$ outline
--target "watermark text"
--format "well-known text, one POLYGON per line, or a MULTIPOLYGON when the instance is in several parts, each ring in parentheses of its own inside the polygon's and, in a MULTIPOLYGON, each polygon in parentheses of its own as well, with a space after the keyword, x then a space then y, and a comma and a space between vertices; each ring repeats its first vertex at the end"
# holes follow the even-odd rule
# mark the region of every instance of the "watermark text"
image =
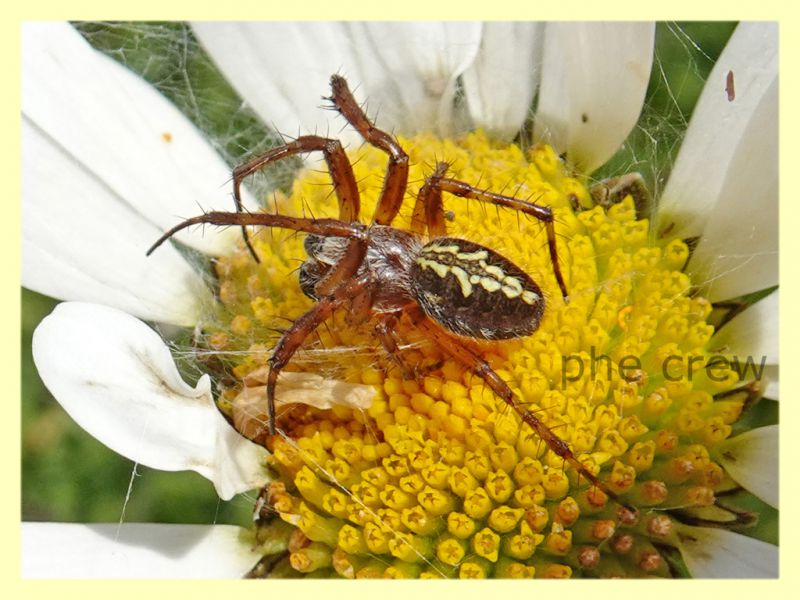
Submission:
MULTIPOLYGON (((671 354, 663 358, 660 365, 660 373, 665 381, 676 382, 685 379, 691 382, 697 373, 702 371, 709 380, 715 382, 725 382, 730 371, 736 372, 740 381, 752 379, 761 380, 767 360, 767 356, 760 356, 758 363, 753 356, 740 357, 736 355, 728 356, 713 354, 708 356, 671 354)), ((613 378, 615 372, 624 380, 633 382, 640 378, 643 367, 642 358, 631 354, 615 359, 606 354, 597 355, 595 346, 591 346, 588 361, 585 353, 563 355, 561 361, 562 387, 566 387, 568 383, 579 381, 588 372, 591 379, 595 379, 599 373, 604 374, 609 381, 613 378)))

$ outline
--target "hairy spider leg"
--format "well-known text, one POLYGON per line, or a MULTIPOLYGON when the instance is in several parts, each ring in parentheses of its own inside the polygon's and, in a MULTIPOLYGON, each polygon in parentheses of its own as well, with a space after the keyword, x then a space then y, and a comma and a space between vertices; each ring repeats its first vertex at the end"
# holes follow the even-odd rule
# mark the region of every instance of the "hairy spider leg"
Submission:
MULTIPOLYGON (((161 236, 148 251, 148 256, 165 241, 184 228, 199 224, 279 227, 323 236, 348 237, 350 242, 343 257, 321 283, 325 294, 311 309, 295 321, 279 340, 270 359, 270 370, 267 382, 267 393, 270 435, 275 435, 275 387, 278 375, 307 337, 337 309, 354 300, 370 303, 371 297, 369 275, 353 278, 363 260, 367 246, 367 232, 363 225, 356 223, 347 223, 333 219, 311 219, 263 213, 238 213, 211 212, 188 219, 177 225, 161 236)), ((365 311, 362 305, 360 312, 365 311)))
POLYGON ((447 230, 441 190, 439 183, 449 167, 449 162, 438 162, 435 172, 427 178, 425 184, 420 188, 413 210, 410 229, 420 235, 424 235, 426 228, 430 238, 447 236, 447 230))
POLYGON ((411 367, 403 357, 403 350, 398 346, 402 341, 396 332, 396 328, 402 311, 390 314, 388 318, 381 319, 375 326, 373 331, 391 361, 400 369, 403 379, 416 381, 422 388, 424 384, 424 377, 442 367, 443 362, 411 367))
POLYGON ((355 128, 365 141, 388 154, 389 160, 382 190, 373 217, 373 222, 382 225, 390 225, 398 213, 405 197, 409 170, 409 157, 393 136, 375 127, 358 104, 352 94, 345 79, 338 75, 333 75, 330 82, 332 90, 331 100, 335 107, 351 126, 355 128))
POLYGON ((190 226, 201 224, 207 224, 219 226, 254 226, 277 227, 324 236, 345 237, 366 242, 367 236, 365 227, 358 223, 347 223, 334 219, 312 219, 264 213, 246 213, 210 212, 183 221, 163 234, 147 251, 148 256, 168 239, 178 232, 190 226))
POLYGON ((369 285, 357 295, 352 298, 344 321, 349 325, 359 325, 370 321, 374 302, 376 287, 375 285, 369 285))
MULTIPOLYGON (((309 135, 300 137, 289 143, 272 149, 236 167, 233 172, 233 186, 236 211, 242 213, 241 184, 245 178, 271 163, 293 155, 316 151, 322 151, 327 164, 339 205, 339 219, 346 222, 358 221, 360 210, 360 197, 351 165, 341 144, 338 140, 309 135)), ((404 199, 409 171, 408 156, 391 135, 375 127, 355 100, 344 78, 334 74, 331 79, 332 94, 331 99, 335 107, 366 141, 390 155, 382 191, 372 221, 381 225, 389 225, 397 215, 404 199)), ((253 258, 259 263, 258 257, 251 243, 246 228, 242 226, 243 238, 253 258)))
POLYGON ((331 293, 340 285, 355 274, 365 258, 367 250, 367 243, 365 238, 349 239, 343 256, 338 261, 322 278, 315 286, 315 290, 319 297, 325 296, 331 293))
POLYGON ((330 318, 334 311, 350 302, 352 298, 358 296, 370 286, 370 276, 366 275, 346 281, 336 288, 333 292, 321 299, 308 311, 298 318, 279 340, 270 359, 270 368, 267 381, 267 394, 269 421, 269 434, 274 436, 276 432, 275 417, 275 390, 278 376, 280 372, 288 363, 305 340, 321 323, 330 318))
POLYGON ((547 445, 553 452, 575 468, 578 473, 624 509, 636 512, 636 509, 622 501, 619 496, 581 463, 575 456, 566 442, 559 437, 532 412, 525 407, 516 397, 508 385, 490 366, 486 361, 431 321, 418 305, 411 305, 405 309, 413 324, 451 356, 484 380, 494 393, 510 406, 534 431, 547 445))
MULTIPOLYGON (((302 136, 291 142, 271 149, 234 168, 233 173, 233 194, 237 212, 241 213, 243 209, 241 198, 241 184, 245 178, 272 163, 294 155, 317 151, 321 151, 327 164, 339 205, 339 219, 345 222, 354 222, 358 220, 360 211, 360 197, 352 167, 341 144, 338 140, 309 135, 302 136)), ((260 262, 251 243, 245 226, 241 226, 245 242, 253 258, 260 262)))
POLYGON ((445 191, 455 196, 476 200, 516 210, 532 216, 545 224, 549 251, 554 273, 564 300, 568 300, 568 294, 558 259, 553 209, 535 203, 491 192, 477 188, 464 182, 443 177, 450 164, 441 161, 433 174, 429 176, 419 192, 412 216, 412 230, 418 233, 422 233, 423 222, 427 227, 430 237, 439 237, 447 235, 442 196, 442 192, 445 191))
POLYGON ((410 368, 402 358, 398 344, 398 337, 396 333, 396 329, 399 319, 400 311, 383 316, 374 327, 374 331, 384 350, 392 361, 400 368, 404 379, 415 379, 415 374, 414 370, 410 368))

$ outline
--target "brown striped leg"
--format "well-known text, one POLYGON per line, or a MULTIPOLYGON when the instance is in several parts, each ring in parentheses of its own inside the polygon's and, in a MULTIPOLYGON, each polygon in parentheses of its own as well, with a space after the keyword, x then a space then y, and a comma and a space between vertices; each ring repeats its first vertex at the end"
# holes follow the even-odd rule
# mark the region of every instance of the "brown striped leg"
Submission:
POLYGON ((408 156, 393 136, 375 127, 355 100, 345 79, 338 75, 333 75, 331 79, 332 95, 331 99, 335 107, 350 124, 356 129, 366 142, 378 148, 388 154, 389 160, 382 190, 372 222, 382 225, 390 225, 396 216, 403 202, 407 185, 409 165, 408 156))
POLYGON ((636 509, 625 503, 610 488, 587 469, 575 456, 565 441, 560 438, 546 425, 520 402, 506 383, 490 366, 487 362, 464 345, 460 343, 428 319, 418 306, 414 305, 406 310, 413 323, 450 355, 485 381, 487 385, 521 417, 547 445, 549 449, 568 463, 583 477, 617 503, 626 509, 636 512, 636 509))
MULTIPOLYGON (((327 164, 338 202, 340 220, 347 222, 358 221, 360 209, 360 198, 352 167, 339 141, 310 135, 300 137, 289 143, 272 149, 233 169, 233 192, 237 212, 242 212, 241 187, 243 179, 271 163, 295 155, 321 150, 327 164)), ((253 257, 259 261, 250 242, 246 228, 242 225, 242 230, 245 241, 253 257)))
POLYGON ((348 325, 360 325, 367 322, 371 319, 375 295, 376 286, 373 283, 365 287, 360 293, 352 298, 346 315, 345 320, 348 325))
POLYGON ((315 291, 318 297, 322 297, 331 293, 340 285, 355 274, 361 265, 367 250, 367 244, 366 239, 350 239, 344 253, 340 260, 332 267, 328 271, 315 286, 315 291))
POLYGON ((345 305, 354 297, 359 295, 369 284, 369 278, 365 276, 357 279, 352 279, 338 287, 334 292, 323 298, 307 312, 297 319, 283 335, 276 346, 270 359, 270 369, 267 380, 267 394, 269 421, 269 435, 275 435, 275 390, 278 376, 280 372, 288 363, 307 337, 323 322, 329 318, 335 310, 345 305))
POLYGON ((384 349, 389 357, 400 369, 404 379, 414 379, 414 374, 413 369, 409 368, 400 355, 400 351, 397 342, 397 338, 394 332, 398 322, 398 318, 397 314, 390 314, 378 321, 374 329, 375 333, 384 349))
POLYGON ((426 229, 430 238, 447 236, 441 189, 439 183, 449 166, 447 162, 440 162, 432 175, 427 178, 426 182, 419 191, 412 215, 411 230, 419 234, 424 234, 426 229))
POLYGON ((357 223, 347 223, 334 219, 312 219, 264 213, 245 213, 210 212, 183 221, 166 232, 146 251, 148 256, 157 248, 176 233, 190 226, 201 224, 209 224, 219 226, 252 226, 277 227, 324 236, 345 237, 365 242, 367 237, 365 227, 357 223))

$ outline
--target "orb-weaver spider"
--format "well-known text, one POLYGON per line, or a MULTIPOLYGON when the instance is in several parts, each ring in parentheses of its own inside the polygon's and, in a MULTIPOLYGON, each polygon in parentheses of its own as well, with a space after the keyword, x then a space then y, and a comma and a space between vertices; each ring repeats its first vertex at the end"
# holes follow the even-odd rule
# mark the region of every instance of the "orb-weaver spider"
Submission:
POLYGON ((331 76, 332 104, 366 141, 389 155, 385 179, 371 225, 360 224, 360 198, 352 167, 339 141, 314 135, 302 136, 252 159, 232 171, 236 213, 212 212, 188 219, 169 230, 148 250, 148 255, 177 232, 195 224, 240 225, 250 252, 258 259, 247 235, 246 226, 279 227, 309 234, 303 242, 308 255, 299 272, 302 292, 318 302, 292 324, 279 340, 270 360, 267 390, 270 435, 275 435, 275 389, 278 376, 306 338, 338 309, 348 307, 353 322, 376 321, 375 333, 389 356, 400 363, 394 325, 402 314, 453 358, 475 373, 528 424, 553 452, 576 469, 578 473, 625 508, 631 509, 576 458, 569 446, 520 401, 507 384, 480 355, 458 339, 500 340, 530 335, 538 328, 546 303, 536 282, 514 263, 493 250, 470 241, 447 237, 442 192, 516 210, 537 218, 544 224, 553 272, 564 300, 569 297, 558 260, 553 211, 549 207, 480 189, 445 176, 449 165, 441 161, 422 187, 414 204, 411 231, 391 227, 405 198, 408 176, 408 156, 393 136, 375 127, 355 100, 343 76, 331 76), (328 165, 339 207, 339 218, 304 218, 275 214, 242 212, 240 187, 245 177, 284 157, 321 150, 328 165))

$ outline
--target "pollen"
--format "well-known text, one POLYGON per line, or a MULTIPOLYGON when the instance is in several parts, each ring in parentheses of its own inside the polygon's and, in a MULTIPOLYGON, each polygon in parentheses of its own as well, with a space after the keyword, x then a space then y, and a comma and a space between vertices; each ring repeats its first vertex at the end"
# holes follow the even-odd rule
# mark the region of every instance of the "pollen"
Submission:
MULTIPOLYGON (((389 358, 374 334, 374 325, 338 312, 307 341, 285 369, 374 387, 375 395, 369 407, 278 402, 278 426, 284 436, 254 438, 270 450, 269 465, 275 477, 267 501, 273 518, 257 519, 257 538, 266 552, 288 552, 287 569, 302 577, 543 577, 668 576, 660 549, 676 543, 668 508, 709 507, 727 479, 716 450, 742 412, 745 398, 729 393, 740 381, 731 366, 715 361, 707 345, 713 333, 710 302, 692 295, 692 281, 682 272, 691 251, 680 239, 656 240, 629 195, 595 207, 590 191, 549 146, 497 146, 479 131, 453 141, 425 135, 399 141, 412 158, 406 202, 394 226, 408 230, 417 191, 438 161, 449 161, 448 176, 554 209, 558 255, 570 297, 566 303, 558 289, 542 224, 512 211, 444 195, 448 234, 492 248, 528 273, 544 293, 545 309, 538 329, 528 336, 500 342, 466 342, 487 361, 525 406, 571 449, 578 461, 639 514, 631 515, 554 451, 474 374, 423 336, 404 316, 392 332, 401 343, 401 365, 389 358), (287 531, 296 531, 303 544, 289 544, 287 531)), ((314 304, 300 289, 297 271, 305 257, 302 236, 275 229, 252 236, 261 263, 251 260, 244 245, 216 263, 220 300, 202 327, 217 367, 226 371, 221 406, 242 431, 264 431, 265 407, 237 414, 240 399, 265 383, 254 375, 265 368, 282 331, 314 304)), ((329 174, 314 168, 298 178, 289 193, 273 198, 282 215, 338 216, 329 174)), ((350 157, 360 189, 362 215, 372 214, 386 169, 386 155, 366 145, 350 157)))

